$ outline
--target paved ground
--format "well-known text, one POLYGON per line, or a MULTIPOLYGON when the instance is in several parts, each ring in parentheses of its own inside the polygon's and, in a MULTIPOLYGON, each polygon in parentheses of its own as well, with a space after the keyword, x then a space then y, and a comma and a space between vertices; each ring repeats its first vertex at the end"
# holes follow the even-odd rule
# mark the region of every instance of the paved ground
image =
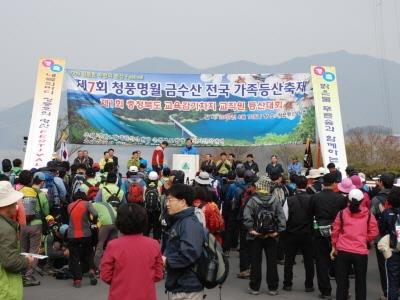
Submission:
MULTIPOLYGON (((56 280, 50 277, 41 278, 42 286, 25 288, 25 300, 76 300, 87 299, 103 300, 107 299, 108 289, 104 283, 99 283, 96 287, 89 286, 89 281, 86 277, 83 282, 83 286, 79 289, 72 288, 70 280, 56 280)), ((232 252, 230 260, 231 262, 231 271, 229 277, 222 290, 222 299, 229 300, 258 299, 273 298, 266 294, 267 291, 264 278, 261 292, 263 293, 258 296, 253 296, 246 294, 248 284, 248 280, 242 280, 235 278, 238 271, 238 252, 232 252)), ((297 256, 297 264, 294 270, 294 282, 293 291, 287 292, 280 290, 280 295, 272 297, 277 300, 284 299, 307 300, 314 299, 318 299, 318 291, 311 293, 303 293, 304 273, 303 265, 301 263, 301 257, 297 256)), ((368 290, 367 297, 368 300, 376 299, 381 295, 380 291, 379 276, 374 253, 370 254, 369 267, 367 277, 367 286, 368 290)), ((164 300, 168 299, 164 292, 164 286, 162 281, 157 286, 158 295, 157 299, 164 300)), ((218 288, 213 290, 206 290, 207 295, 206 299, 219 300, 218 288)), ((283 277, 283 266, 278 266, 281 281, 283 277)), ((351 292, 354 300, 353 280, 351 280, 351 292)), ((334 292, 336 284, 332 281, 334 292)), ((314 281, 316 287, 316 277, 314 281)), ((282 280, 280 286, 282 289, 282 280)))

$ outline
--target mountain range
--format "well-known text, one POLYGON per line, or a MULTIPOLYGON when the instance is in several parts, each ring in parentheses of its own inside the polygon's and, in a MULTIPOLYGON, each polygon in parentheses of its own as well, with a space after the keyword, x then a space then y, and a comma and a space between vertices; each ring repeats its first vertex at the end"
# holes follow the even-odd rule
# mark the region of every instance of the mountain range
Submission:
MULTIPOLYGON (((310 65, 331 65, 336 66, 344 131, 355 127, 372 126, 385 126, 391 128, 394 133, 400 133, 400 118, 396 118, 395 111, 400 112, 400 101, 395 93, 400 72, 400 64, 392 61, 378 59, 370 56, 354 54, 343 51, 294 58, 286 62, 275 65, 262 65, 247 61, 238 61, 204 69, 197 69, 179 60, 157 57, 145 58, 118 68, 113 71, 159 73, 305 73, 310 72, 310 65)), ((15 106, 0 111, 0 129, 2 133, 2 139, 0 139, 0 148, 4 151, 11 153, 22 150, 23 136, 28 136, 33 100, 29 99, 15 106)), ((63 92, 60 115, 65 115, 67 111, 66 96, 63 92)), ((269 57, 266 53, 266 62, 269 57)))

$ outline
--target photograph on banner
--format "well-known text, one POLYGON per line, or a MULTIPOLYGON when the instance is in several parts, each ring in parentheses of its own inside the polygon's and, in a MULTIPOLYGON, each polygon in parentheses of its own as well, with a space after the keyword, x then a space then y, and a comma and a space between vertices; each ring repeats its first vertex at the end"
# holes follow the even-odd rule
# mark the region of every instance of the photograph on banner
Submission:
POLYGON ((67 70, 67 92, 70 133, 69 138, 71 143, 80 144, 129 144, 156 145, 165 140, 173 146, 183 145, 186 137, 192 137, 195 144, 199 146, 241 146, 303 143, 308 135, 315 136, 315 113, 309 73, 286 74, 158 74, 107 72, 73 70, 67 70))

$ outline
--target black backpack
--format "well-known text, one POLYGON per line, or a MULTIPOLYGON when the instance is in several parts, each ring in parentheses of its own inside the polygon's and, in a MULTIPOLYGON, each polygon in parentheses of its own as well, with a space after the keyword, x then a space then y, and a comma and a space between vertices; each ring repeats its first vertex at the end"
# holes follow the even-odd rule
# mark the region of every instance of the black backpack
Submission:
POLYGON ((277 232, 277 222, 275 214, 271 209, 271 205, 269 204, 261 204, 258 208, 255 221, 255 231, 263 235, 271 233, 277 232))
POLYGON ((144 202, 144 206, 148 212, 159 212, 161 211, 161 207, 160 203, 159 194, 157 188, 147 188, 145 192, 144 202))
POLYGON ((111 193, 107 187, 104 187, 105 190, 111 195, 107 200, 108 203, 115 208, 118 208, 120 206, 121 202, 120 197, 119 199, 118 195, 120 191, 120 187, 117 192, 113 194, 114 193, 111 193))

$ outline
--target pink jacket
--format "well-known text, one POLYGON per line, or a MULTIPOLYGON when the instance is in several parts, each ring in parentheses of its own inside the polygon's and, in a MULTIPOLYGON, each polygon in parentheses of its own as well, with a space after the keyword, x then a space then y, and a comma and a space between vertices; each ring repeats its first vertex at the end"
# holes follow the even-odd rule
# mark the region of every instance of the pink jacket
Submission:
POLYGON ((335 250, 358 254, 367 255, 368 253, 367 242, 373 241, 378 234, 378 228, 377 221, 372 213, 370 217, 369 226, 367 226, 369 211, 365 206, 360 206, 361 211, 357 213, 352 214, 348 208, 343 210, 343 224, 341 224, 340 211, 337 215, 332 227, 332 235, 331 233, 332 246, 337 249, 335 250))
POLYGON ((110 285, 109 295, 108 300, 129 300, 133 299, 138 300, 156 300, 156 291, 154 283, 163 279, 163 265, 160 247, 156 240, 136 234, 137 235, 125 235, 109 242, 107 246, 101 262, 101 279, 110 285))

